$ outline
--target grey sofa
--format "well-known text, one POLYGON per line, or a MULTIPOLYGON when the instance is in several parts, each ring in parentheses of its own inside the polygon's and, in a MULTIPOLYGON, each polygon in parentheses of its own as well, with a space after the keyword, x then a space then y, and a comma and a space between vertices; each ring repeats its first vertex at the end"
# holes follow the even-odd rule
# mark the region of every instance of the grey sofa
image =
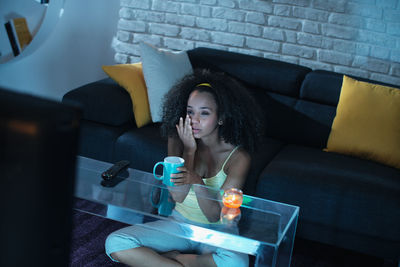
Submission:
MULTIPOLYGON (((227 73, 242 82, 254 95, 264 111, 266 130, 264 141, 253 155, 252 166, 245 188, 245 193, 260 197, 300 206, 300 214, 297 231, 299 237, 357 251, 396 261, 400 259, 400 170, 374 162, 340 154, 324 152, 332 123, 335 116, 341 88, 343 75, 332 72, 311 69, 296 65, 237 53, 205 48, 198 48, 187 51, 193 68, 206 68, 227 73)), ((110 162, 126 159, 132 162, 130 167, 147 171, 151 171, 154 164, 166 155, 166 141, 160 137, 159 124, 153 124, 140 128, 136 128, 132 111, 132 104, 128 93, 109 78, 80 87, 69 92, 63 98, 63 102, 74 102, 82 107, 83 113, 79 154, 89 157, 110 162)))

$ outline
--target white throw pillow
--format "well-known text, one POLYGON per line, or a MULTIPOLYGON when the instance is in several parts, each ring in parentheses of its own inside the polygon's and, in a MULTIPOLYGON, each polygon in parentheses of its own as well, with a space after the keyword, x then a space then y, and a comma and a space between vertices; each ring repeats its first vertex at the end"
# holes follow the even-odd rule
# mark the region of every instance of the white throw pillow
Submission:
POLYGON ((149 44, 141 42, 140 45, 143 72, 147 88, 151 116, 153 122, 162 122, 162 103, 164 95, 181 79, 186 75, 193 73, 193 70, 188 56, 186 51, 174 52, 159 49, 149 44))

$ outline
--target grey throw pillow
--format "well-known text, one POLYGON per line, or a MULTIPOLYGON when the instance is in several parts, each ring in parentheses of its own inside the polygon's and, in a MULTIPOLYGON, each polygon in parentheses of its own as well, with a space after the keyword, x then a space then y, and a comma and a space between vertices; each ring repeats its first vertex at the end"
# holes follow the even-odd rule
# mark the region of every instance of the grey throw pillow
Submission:
POLYGON ((141 42, 140 44, 140 49, 144 76, 147 88, 151 116, 153 122, 161 122, 162 118, 161 110, 163 97, 171 88, 175 84, 186 75, 193 73, 193 70, 188 56, 186 51, 174 52, 159 49, 147 43, 141 42))

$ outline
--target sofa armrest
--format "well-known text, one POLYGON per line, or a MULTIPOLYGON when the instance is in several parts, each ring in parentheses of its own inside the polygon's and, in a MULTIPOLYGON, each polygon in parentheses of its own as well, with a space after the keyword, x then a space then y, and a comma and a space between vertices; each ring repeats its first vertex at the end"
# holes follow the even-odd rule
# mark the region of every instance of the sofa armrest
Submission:
POLYGON ((83 111, 83 119, 114 126, 120 126, 129 123, 129 122, 134 124, 134 119, 131 99, 128 92, 117 84, 110 78, 106 78, 77 88, 70 91, 65 94, 62 99, 62 103, 67 103, 79 106, 83 111))

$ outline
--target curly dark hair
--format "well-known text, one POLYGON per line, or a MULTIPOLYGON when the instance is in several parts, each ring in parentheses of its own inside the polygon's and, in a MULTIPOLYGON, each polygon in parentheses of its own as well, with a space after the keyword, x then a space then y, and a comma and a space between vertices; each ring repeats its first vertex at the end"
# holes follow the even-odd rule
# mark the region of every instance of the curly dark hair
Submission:
POLYGON ((162 110, 163 112, 161 130, 163 137, 177 136, 176 125, 181 117, 185 118, 187 111, 187 104, 189 96, 193 91, 208 92, 212 94, 217 104, 217 111, 218 119, 224 122, 219 128, 219 137, 226 142, 236 146, 240 145, 246 150, 250 152, 254 151, 262 134, 262 125, 260 116, 261 112, 256 102, 248 90, 240 83, 231 77, 224 73, 218 72, 214 72, 204 69, 196 69, 192 74, 186 75, 183 79, 173 86, 169 92, 164 97, 162 110), (196 86, 202 83, 209 83, 212 87, 204 86, 196 86))

